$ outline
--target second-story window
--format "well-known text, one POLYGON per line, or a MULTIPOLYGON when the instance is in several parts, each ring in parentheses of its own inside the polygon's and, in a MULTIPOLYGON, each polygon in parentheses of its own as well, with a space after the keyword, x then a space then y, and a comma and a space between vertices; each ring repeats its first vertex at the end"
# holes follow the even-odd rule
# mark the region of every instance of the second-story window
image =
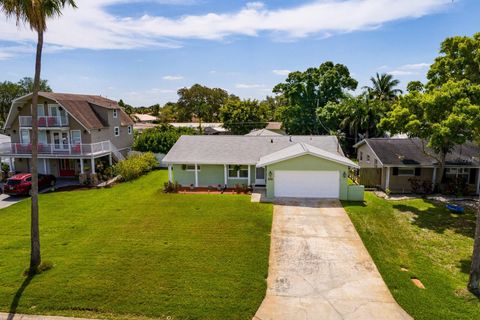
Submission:
POLYGON ((116 137, 120 136, 120 128, 118 127, 114 127, 114 134, 116 137))
POLYGON ((128 134, 131 135, 132 133, 132 126, 128 126, 128 134))
POLYGON ((113 111, 113 117, 116 118, 118 117, 118 111, 119 110, 115 109, 113 111))

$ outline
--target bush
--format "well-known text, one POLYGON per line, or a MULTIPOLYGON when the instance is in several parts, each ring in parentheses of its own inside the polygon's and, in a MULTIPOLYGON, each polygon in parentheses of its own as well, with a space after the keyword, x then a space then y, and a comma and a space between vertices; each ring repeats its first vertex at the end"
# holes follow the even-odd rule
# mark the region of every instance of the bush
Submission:
POLYGON ((196 134, 196 130, 192 128, 176 128, 170 125, 161 125, 154 128, 144 130, 142 133, 136 133, 134 142, 133 149, 137 151, 146 152, 161 153, 166 154, 176 142, 180 137, 182 135, 192 135, 196 134))
POLYGON ((180 184, 179 186, 178 182, 173 183, 171 182, 165 182, 164 185, 164 192, 167 193, 177 193, 180 187, 180 184))
POLYGON ((140 154, 134 154, 130 155, 127 159, 119 162, 115 167, 115 172, 122 177, 122 181, 130 181, 136 179, 152 170, 159 165, 159 164, 154 154, 150 152, 140 154))

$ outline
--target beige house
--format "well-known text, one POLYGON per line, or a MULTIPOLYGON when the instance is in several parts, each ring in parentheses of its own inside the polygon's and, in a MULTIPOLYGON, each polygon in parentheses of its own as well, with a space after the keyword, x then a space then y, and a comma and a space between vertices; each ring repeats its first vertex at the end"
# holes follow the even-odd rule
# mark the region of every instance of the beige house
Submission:
MULTIPOLYGON (((388 189, 394 193, 412 193, 412 179, 421 183, 430 183, 434 186, 437 179, 439 167, 438 161, 430 155, 432 151, 425 147, 421 139, 397 138, 375 138, 362 140, 354 146, 357 150, 357 158, 360 168, 359 173, 360 183, 369 187, 378 187, 384 190, 388 189)), ((471 193, 480 194, 480 148, 472 143, 468 142, 457 147, 446 157, 446 166, 441 184, 446 184, 454 178, 463 178, 471 193)))
MULTIPOLYGON (((38 115, 38 167, 39 173, 52 174, 58 177, 79 177, 84 182, 89 174, 94 182, 96 178, 96 163, 101 159, 111 165, 114 160, 122 160, 131 148, 133 143, 133 122, 123 110, 118 106, 117 102, 100 96, 41 92, 36 110, 38 115)), ((8 159, 11 172, 29 172, 31 165, 31 133, 32 129, 31 104, 31 94, 15 99, 4 126, 5 131, 11 138, 11 142, 0 144, 0 157, 8 159)))

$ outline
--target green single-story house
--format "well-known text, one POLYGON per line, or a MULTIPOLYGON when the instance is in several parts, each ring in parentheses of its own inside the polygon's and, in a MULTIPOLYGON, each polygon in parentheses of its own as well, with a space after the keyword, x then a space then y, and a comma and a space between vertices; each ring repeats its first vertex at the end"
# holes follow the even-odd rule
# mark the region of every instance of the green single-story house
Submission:
POLYGON ((344 200, 356 200, 363 201, 363 186, 348 185, 348 176, 349 168, 359 168, 356 164, 345 156, 335 136, 182 136, 176 143, 162 161, 169 168, 169 181, 178 183, 183 186, 200 187, 234 187, 238 185, 249 186, 256 188, 265 188, 266 197, 270 199, 281 197, 314 198, 334 198, 344 200))

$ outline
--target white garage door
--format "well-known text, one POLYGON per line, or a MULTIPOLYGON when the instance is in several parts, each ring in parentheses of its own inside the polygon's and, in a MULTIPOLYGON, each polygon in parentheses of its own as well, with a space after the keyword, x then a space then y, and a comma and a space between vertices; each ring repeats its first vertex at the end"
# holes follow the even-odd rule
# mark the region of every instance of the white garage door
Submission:
POLYGON ((274 191, 275 197, 288 197, 311 198, 339 198, 340 180, 339 171, 275 171, 274 182, 274 191))

